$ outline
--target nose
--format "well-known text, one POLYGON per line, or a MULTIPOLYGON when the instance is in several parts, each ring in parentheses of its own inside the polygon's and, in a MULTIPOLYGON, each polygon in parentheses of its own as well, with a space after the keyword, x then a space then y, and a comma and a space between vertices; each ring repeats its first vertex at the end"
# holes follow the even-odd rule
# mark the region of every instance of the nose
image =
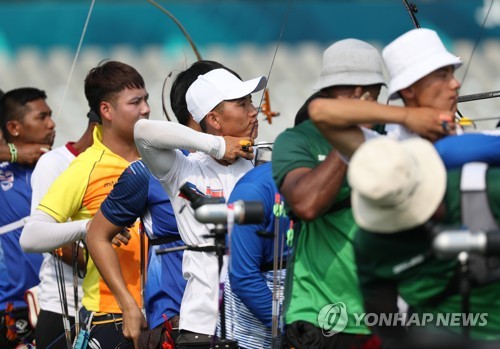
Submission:
POLYGON ((47 127, 50 129, 54 129, 56 125, 55 122, 52 118, 53 117, 48 117, 47 120, 48 120, 47 127))
POLYGON ((258 111, 256 107, 252 104, 251 104, 249 112, 250 117, 256 117, 258 115, 258 111))
POLYGON ((451 85, 452 89, 458 90, 461 86, 461 84, 459 80, 453 75, 451 82, 451 85))
POLYGON ((143 115, 148 116, 150 113, 150 107, 147 101, 144 101, 141 109, 141 115, 143 115))

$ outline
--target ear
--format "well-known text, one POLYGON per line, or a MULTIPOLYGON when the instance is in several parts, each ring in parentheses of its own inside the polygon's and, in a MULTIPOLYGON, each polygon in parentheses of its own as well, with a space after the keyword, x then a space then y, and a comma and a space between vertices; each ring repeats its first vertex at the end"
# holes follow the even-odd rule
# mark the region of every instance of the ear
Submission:
POLYGON ((362 95, 363 91, 363 87, 359 86, 356 86, 353 91, 352 97, 356 98, 354 99, 359 99, 362 95))
POLYGON ((112 115, 111 111, 112 107, 111 103, 106 101, 101 101, 99 108, 100 115, 103 120, 111 121, 112 119, 112 115))
POLYGON ((212 110, 205 116, 207 126, 212 128, 216 130, 220 130, 221 129, 220 116, 216 111, 212 110))
POLYGON ((410 86, 408 87, 403 89, 399 91, 399 92, 401 96, 404 100, 410 100, 415 98, 415 93, 412 86, 410 86))
POLYGON ((11 139, 14 138, 18 137, 20 133, 22 127, 21 124, 18 120, 11 120, 6 123, 6 128, 9 134, 7 138, 11 139))

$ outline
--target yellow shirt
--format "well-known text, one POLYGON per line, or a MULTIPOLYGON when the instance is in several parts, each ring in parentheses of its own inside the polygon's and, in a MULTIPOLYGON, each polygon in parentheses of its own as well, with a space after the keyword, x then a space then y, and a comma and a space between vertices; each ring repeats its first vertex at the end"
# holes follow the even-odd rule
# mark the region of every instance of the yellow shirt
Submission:
MULTIPOLYGON (((129 166, 129 162, 111 151, 101 143, 102 135, 101 127, 95 127, 93 136, 94 140, 93 145, 77 157, 52 185, 47 193, 41 201, 38 208, 50 215, 59 222, 65 222, 69 219, 73 220, 90 219, 97 211, 104 200, 112 189, 122 172, 129 166)), ((83 304, 88 311, 112 313, 122 313, 114 297, 95 267, 93 261, 89 258, 86 275, 83 281, 83 304)), ((128 245, 115 248, 121 267, 123 276, 129 291, 134 297, 138 305, 141 306, 140 287, 140 242, 137 223, 130 230, 131 238, 128 245)))

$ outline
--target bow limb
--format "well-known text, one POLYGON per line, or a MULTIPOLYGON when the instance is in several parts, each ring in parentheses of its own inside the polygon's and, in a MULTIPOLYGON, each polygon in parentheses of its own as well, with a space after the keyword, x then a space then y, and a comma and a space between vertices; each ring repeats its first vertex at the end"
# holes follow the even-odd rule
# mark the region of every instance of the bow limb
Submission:
POLYGON ((202 57, 194 42, 191 37, 187 31, 177 18, 169 11, 165 8, 153 0, 147 0, 148 2, 157 8, 163 13, 169 17, 177 26, 181 31, 189 43, 194 52, 195 56, 196 56, 198 61, 202 61, 202 57))
POLYGON ((414 3, 410 3, 406 0, 402 0, 412 21, 415 28, 421 28, 421 27, 415 15, 418 11, 417 7, 414 3))
POLYGON ((55 116, 59 117, 62 111, 67 92, 68 91, 71 80, 80 52, 86 33, 88 26, 93 10, 94 5, 96 0, 92 0, 87 16, 80 38, 79 42, 73 61, 67 81, 64 90, 58 110, 55 116))
POLYGON ((172 72, 171 70, 164 80, 162 87, 161 97, 162 99, 162 109, 165 116, 168 121, 172 121, 167 111, 165 104, 165 95, 166 87, 168 79, 172 76, 172 72))
MULTIPOLYGON (((271 74, 276 57, 283 34, 287 24, 289 15, 291 11, 291 6, 292 0, 289 0, 288 5, 287 11, 284 18, 275 50, 273 56, 267 77, 267 79, 261 99, 257 110, 265 115, 269 124, 271 124, 272 117, 278 115, 280 113, 271 111, 270 104, 269 94, 267 86, 268 85, 271 74)), ((251 133, 252 137, 254 133, 254 129, 253 128, 251 133)))
MULTIPOLYGON (((153 0, 146 0, 151 4, 157 8, 166 15, 175 23, 189 43, 198 61, 202 61, 202 57, 194 42, 191 37, 187 31, 177 18, 169 11, 165 8, 153 0)), ((165 95, 166 87, 168 79, 173 75, 171 71, 164 80, 161 96, 162 100, 162 109, 164 114, 168 121, 172 121, 167 111, 165 103, 165 95)))

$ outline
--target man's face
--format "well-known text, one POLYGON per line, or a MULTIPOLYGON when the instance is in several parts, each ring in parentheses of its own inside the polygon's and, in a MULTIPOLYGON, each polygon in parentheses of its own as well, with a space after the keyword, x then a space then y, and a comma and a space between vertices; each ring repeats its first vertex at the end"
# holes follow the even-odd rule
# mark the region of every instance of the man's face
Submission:
POLYGON ((42 143, 52 145, 55 137, 55 122, 51 119, 52 111, 44 99, 39 99, 29 102, 25 106, 25 112, 23 120, 19 124, 19 138, 15 139, 23 143, 42 143))
POLYGON ((254 139, 258 137, 258 129, 257 110, 253 105, 251 96, 249 95, 239 99, 221 102, 223 103, 217 109, 221 126, 221 135, 226 136, 226 135, 236 137, 248 137, 254 139))
POLYGON ((150 108, 148 102, 149 95, 145 89, 126 89, 116 94, 111 103, 109 103, 112 120, 113 129, 123 137, 133 142, 133 129, 136 122, 140 119, 149 119, 150 108))
POLYGON ((457 111, 457 105, 458 91, 461 85, 459 81, 454 76, 454 72, 455 70, 453 66, 447 66, 436 70, 414 83, 411 87, 415 95, 416 104, 421 107, 430 107, 444 110, 448 110, 454 113, 457 111))

